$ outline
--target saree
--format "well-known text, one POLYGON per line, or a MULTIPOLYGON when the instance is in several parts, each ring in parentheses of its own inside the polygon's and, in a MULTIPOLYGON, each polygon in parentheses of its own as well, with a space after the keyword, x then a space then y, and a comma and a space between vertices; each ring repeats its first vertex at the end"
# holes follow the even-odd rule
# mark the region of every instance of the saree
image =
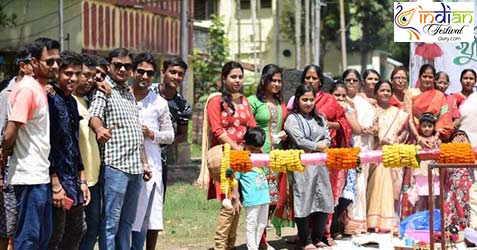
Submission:
MULTIPOLYGON (((369 170, 369 164, 362 164, 360 167, 361 171, 357 173, 356 182, 356 197, 354 197, 353 202, 348 208, 345 217, 345 234, 365 233, 367 230, 366 216, 367 218, 366 199, 366 193, 369 170)), ((358 123, 363 128, 369 128, 373 126, 374 118, 376 114, 376 110, 374 106, 370 104, 367 100, 360 96, 356 96, 353 100, 357 113, 358 123)), ((354 147, 360 147, 362 151, 372 150, 374 143, 374 137, 370 135, 353 135, 354 147)))
MULTIPOLYGON (((396 229, 398 219, 395 213, 395 200, 398 200, 401 192, 402 178, 402 168, 385 168, 381 162, 379 165, 371 168, 369 172, 369 180, 367 190, 367 201, 368 205, 367 216, 367 223, 368 228, 379 230, 381 232, 390 232, 396 229)), ((380 142, 386 138, 392 142, 400 132, 406 129, 409 121, 409 115, 403 111, 391 105, 390 107, 378 115, 377 120, 378 130, 378 138, 380 142)), ((378 149, 382 148, 383 144, 378 144, 378 149)))
POLYGON ((436 130, 439 134, 442 139, 446 139, 449 137, 453 130, 452 115, 450 111, 447 103, 447 99, 443 93, 435 89, 431 89, 420 94, 412 98, 412 113, 416 127, 419 126, 419 117, 425 112, 430 112, 437 117, 436 130))

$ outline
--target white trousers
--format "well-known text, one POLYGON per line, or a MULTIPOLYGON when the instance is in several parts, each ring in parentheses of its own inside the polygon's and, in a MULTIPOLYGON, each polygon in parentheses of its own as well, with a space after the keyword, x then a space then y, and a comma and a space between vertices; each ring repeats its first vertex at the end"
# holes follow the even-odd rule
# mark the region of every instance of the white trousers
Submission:
POLYGON ((268 220, 268 216, 269 204, 264 204, 262 205, 246 207, 246 230, 247 250, 258 250, 260 241, 263 233, 267 225, 268 220))

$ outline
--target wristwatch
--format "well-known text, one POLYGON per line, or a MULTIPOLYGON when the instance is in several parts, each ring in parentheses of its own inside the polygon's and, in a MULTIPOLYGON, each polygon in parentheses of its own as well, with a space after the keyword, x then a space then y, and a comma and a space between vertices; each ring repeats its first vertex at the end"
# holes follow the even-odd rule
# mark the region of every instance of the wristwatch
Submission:
POLYGON ((85 180, 81 180, 81 184, 85 184, 88 185, 87 181, 85 180))

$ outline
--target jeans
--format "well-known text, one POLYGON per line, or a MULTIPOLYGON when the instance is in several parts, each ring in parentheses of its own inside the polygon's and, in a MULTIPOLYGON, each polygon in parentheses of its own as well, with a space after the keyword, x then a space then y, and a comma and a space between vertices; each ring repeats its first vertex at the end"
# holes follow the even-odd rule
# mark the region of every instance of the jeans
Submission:
POLYGON ((18 215, 17 220, 17 229, 14 240, 14 245, 16 250, 29 250, 33 249, 38 250, 48 250, 48 243, 52 234, 52 196, 51 185, 49 184, 27 185, 14 185, 14 189, 17 202, 17 211, 18 215))
POLYGON ((66 211, 62 208, 53 207, 53 233, 49 243, 49 249, 52 250, 62 249, 75 250, 79 249, 80 242, 86 231, 86 225, 84 215, 84 208, 83 204, 79 204, 71 208, 70 210, 66 211))
POLYGON ((131 241, 132 225, 135 219, 138 200, 141 188, 142 174, 129 174, 121 171, 110 166, 105 166, 104 173, 104 188, 103 192, 104 202, 103 206, 99 242, 99 246, 100 250, 129 250, 131 246, 131 241))
POLYGON ((267 225, 268 219, 268 214, 269 204, 263 204, 261 205, 246 207, 246 230, 247 250, 258 250, 261 238, 264 231, 267 225))
POLYGON ((89 187, 91 200, 87 207, 85 209, 85 219, 87 227, 87 230, 81 242, 79 250, 93 250, 96 243, 97 238, 99 234, 101 217, 101 195, 102 197, 100 185, 98 182, 95 186, 89 187))

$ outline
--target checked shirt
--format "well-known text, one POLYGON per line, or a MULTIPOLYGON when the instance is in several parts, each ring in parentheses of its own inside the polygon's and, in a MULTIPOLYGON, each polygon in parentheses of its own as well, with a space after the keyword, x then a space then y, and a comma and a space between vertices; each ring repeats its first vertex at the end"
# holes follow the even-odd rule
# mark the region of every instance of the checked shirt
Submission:
POLYGON ((106 96, 103 92, 96 90, 93 95, 89 110, 91 117, 99 117, 102 121, 105 128, 113 127, 110 140, 104 144, 100 144, 100 150, 102 162, 107 165, 129 174, 142 174, 143 170, 141 162, 141 154, 143 147, 143 139, 142 128, 139 119, 139 111, 134 97, 127 87, 118 85, 108 76, 106 80, 110 85, 112 89, 111 97, 106 96))

